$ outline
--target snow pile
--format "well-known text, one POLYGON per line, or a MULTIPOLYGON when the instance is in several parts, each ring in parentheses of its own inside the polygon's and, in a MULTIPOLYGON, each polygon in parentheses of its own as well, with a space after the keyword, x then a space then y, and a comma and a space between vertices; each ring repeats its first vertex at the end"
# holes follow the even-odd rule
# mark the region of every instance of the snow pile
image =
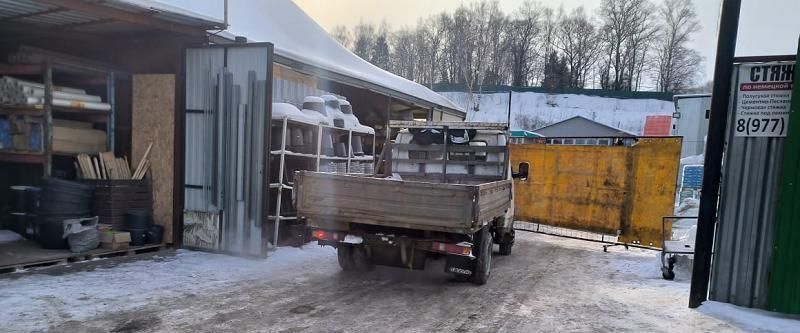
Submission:
POLYGON ((437 93, 421 85, 381 69, 362 59, 343 47, 299 7, 290 0, 274 0, 270 1, 253 1, 241 6, 230 6, 230 11, 232 32, 247 37, 253 41, 273 42, 276 55, 299 61, 328 71, 370 83, 398 93, 401 97, 410 96, 448 109, 460 110, 459 106, 437 93))
POLYGON ((739 307, 731 304, 708 301, 698 308, 699 312, 703 313, 721 320, 725 321, 746 331, 753 332, 800 332, 800 318, 771 312, 763 310, 739 307))
MULTIPOLYGON (((675 111, 673 102, 653 99, 627 99, 571 94, 552 94, 533 92, 520 92, 512 94, 511 109, 511 129, 533 130, 576 116, 581 116, 617 128, 640 135, 643 131, 646 115, 671 115, 675 111)), ((467 121, 507 122, 508 116, 508 93, 498 93, 472 94, 472 103, 469 94, 462 92, 440 92, 440 94, 448 98, 468 111, 467 121), (475 102, 479 105, 478 110, 474 110, 475 102)))
POLYGON ((703 165, 704 163, 704 154, 700 154, 698 155, 694 155, 681 158, 680 163, 682 165, 703 165))
POLYGON ((342 242, 350 244, 362 244, 363 242, 363 238, 359 236, 347 234, 342 242))
POLYGON ((13 231, 9 230, 0 230, 0 243, 5 243, 12 242, 23 239, 20 235, 13 231))
POLYGON ((226 291, 241 281, 305 280, 308 276, 321 271, 337 271, 335 250, 330 247, 321 247, 315 244, 297 248, 280 248, 267 259, 250 259, 195 251, 179 250, 173 255, 161 256, 118 264, 108 260, 84 265, 100 265, 97 269, 59 275, 21 274, 0 279, 0 322, 4 323, 3 331, 29 331, 47 328, 46 323, 53 318, 69 318, 73 320, 82 320, 107 311, 123 311, 154 302, 161 298, 172 298, 226 291), (104 263, 113 266, 102 268, 104 263))

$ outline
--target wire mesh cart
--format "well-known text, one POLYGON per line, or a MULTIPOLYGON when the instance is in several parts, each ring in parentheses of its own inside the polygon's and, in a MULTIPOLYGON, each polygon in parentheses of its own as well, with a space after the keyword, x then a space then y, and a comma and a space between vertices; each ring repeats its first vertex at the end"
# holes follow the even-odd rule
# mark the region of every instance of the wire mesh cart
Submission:
POLYGON ((676 255, 681 255, 694 254, 694 240, 672 240, 672 231, 668 236, 667 231, 667 225, 669 224, 671 230, 672 224, 676 221, 684 219, 697 219, 697 216, 664 216, 662 219, 662 240, 661 263, 662 277, 667 280, 673 280, 675 276, 674 270, 674 266, 677 260, 676 255))

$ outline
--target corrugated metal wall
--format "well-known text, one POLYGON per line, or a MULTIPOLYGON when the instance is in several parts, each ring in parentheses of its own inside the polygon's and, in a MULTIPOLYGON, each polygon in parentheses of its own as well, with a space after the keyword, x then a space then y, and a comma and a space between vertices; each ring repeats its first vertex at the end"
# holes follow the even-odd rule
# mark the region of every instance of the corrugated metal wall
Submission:
POLYGON ((696 155, 703 154, 705 150, 705 142, 708 130, 709 120, 707 117, 707 112, 710 108, 711 99, 710 95, 694 95, 692 96, 675 96, 675 103, 676 113, 680 114, 679 118, 674 119, 674 126, 673 135, 679 136, 683 136, 683 145, 681 154, 681 158, 696 155))
POLYGON ((265 207, 264 179, 268 128, 266 124, 270 110, 268 101, 272 79, 271 44, 246 45, 221 48, 200 48, 188 49, 186 55, 186 79, 187 85, 185 119, 185 182, 184 241, 187 245, 247 255, 261 256, 266 253, 266 242, 262 239, 265 207))
MULTIPOLYGON (((767 291, 776 217, 776 206, 785 138, 775 137, 734 137, 735 124, 735 111, 729 114, 725 158, 723 164, 722 186, 714 248, 714 254, 709 299, 746 307, 767 308, 767 291)), ((735 93, 731 105, 737 105, 735 93)), ((738 77, 735 81, 738 87, 738 77)))
POLYGON ((276 77, 274 78, 273 95, 273 102, 280 102, 292 104, 298 106, 302 105, 303 99, 307 96, 320 96, 328 93, 311 86, 306 83, 282 78, 276 77))
MULTIPOLYGON (((796 314, 800 314, 800 193, 798 187, 800 180, 800 66, 795 68, 791 110, 789 122, 789 130, 786 142, 786 155, 784 160, 776 230, 777 234, 775 242, 769 290, 768 310, 796 314)), ((800 63, 800 49, 797 56, 800 63)))
POLYGON ((289 103, 301 108, 304 98, 308 96, 337 95, 325 90, 318 89, 317 80, 312 76, 300 73, 291 69, 278 65, 274 65, 274 71, 272 92, 273 96, 272 101, 276 103, 289 103))

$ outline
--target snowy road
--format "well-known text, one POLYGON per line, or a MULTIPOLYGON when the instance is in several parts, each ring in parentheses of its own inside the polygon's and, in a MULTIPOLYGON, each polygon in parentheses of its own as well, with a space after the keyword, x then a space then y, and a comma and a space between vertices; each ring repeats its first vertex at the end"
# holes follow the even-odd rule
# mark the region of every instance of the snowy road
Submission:
POLYGON ((651 332, 740 331, 736 327, 698 311, 686 309, 688 282, 680 273, 674 282, 661 280, 653 251, 614 249, 604 254, 599 244, 519 232, 518 241, 511 257, 496 256, 491 280, 483 287, 450 281, 438 268, 417 272, 381 267, 367 274, 346 274, 339 271, 333 250, 312 245, 301 249, 282 249, 268 260, 250 260, 190 251, 158 255, 155 259, 117 262, 108 260, 65 269, 57 274, 13 274, 0 278, 0 321, 4 323, 3 331, 102 332, 505 332, 571 331, 576 332, 642 331, 651 332))

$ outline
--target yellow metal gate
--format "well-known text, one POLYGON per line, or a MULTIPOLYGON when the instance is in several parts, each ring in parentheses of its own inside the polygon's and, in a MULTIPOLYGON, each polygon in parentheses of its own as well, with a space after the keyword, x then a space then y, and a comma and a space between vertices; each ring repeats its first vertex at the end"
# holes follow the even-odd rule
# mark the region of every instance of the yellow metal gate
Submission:
POLYGON ((673 213, 681 146, 681 138, 641 138, 631 146, 592 146, 533 144, 510 144, 510 158, 515 169, 522 163, 529 163, 529 177, 525 180, 515 179, 515 202, 517 219, 560 227, 615 235, 619 234, 619 242, 661 247, 661 218, 673 213))

